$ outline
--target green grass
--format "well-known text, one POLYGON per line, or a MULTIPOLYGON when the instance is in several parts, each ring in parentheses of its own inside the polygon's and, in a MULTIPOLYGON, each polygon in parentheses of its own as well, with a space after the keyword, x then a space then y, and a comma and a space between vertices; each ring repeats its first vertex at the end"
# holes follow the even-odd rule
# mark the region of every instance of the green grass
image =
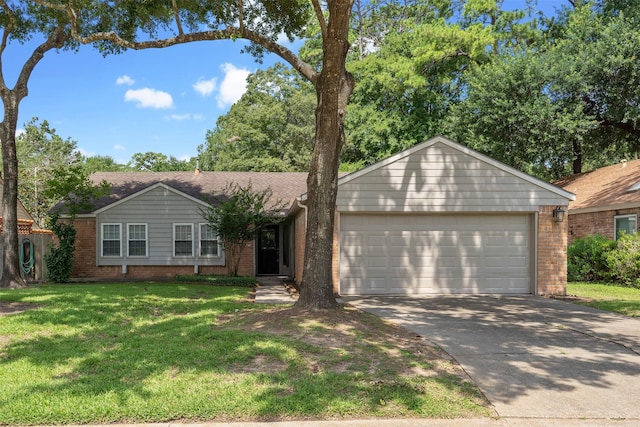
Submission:
POLYGON ((0 425, 69 424, 222 420, 255 420, 374 417, 474 417, 491 415, 488 404, 461 369, 436 348, 410 334, 375 317, 350 308, 334 312, 310 312, 252 304, 246 288, 185 284, 137 284, 52 285, 22 290, 0 290, 0 303, 30 303, 36 307, 16 314, 0 316, 0 425))
POLYGON ((190 275, 176 275, 175 280, 179 282, 196 283, 205 283, 220 286, 235 286, 254 287, 257 283, 256 277, 248 276, 238 276, 234 277, 225 275, 199 275, 194 274, 190 275))
POLYGON ((584 305, 633 317, 640 317, 640 289, 619 286, 607 284, 581 283, 568 283, 567 288, 567 294, 579 297, 575 302, 579 304, 584 305))

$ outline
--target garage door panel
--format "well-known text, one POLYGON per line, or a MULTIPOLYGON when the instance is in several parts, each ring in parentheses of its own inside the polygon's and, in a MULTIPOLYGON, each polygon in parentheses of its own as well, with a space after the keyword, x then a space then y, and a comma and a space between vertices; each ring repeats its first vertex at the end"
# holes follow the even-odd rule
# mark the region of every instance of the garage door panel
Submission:
POLYGON ((368 215, 342 214, 341 218, 340 285, 342 294, 418 294, 441 293, 530 293, 530 266, 531 262, 530 235, 530 215, 368 215))

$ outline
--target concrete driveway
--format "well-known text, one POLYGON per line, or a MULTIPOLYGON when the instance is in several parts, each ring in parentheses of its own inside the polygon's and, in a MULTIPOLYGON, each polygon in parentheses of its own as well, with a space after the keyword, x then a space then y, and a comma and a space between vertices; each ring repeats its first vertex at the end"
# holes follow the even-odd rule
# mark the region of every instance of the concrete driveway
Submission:
POLYGON ((347 297, 342 300, 361 309, 392 321, 428 339, 445 350, 457 360, 474 380, 502 417, 621 419, 640 419, 640 320, 633 319, 556 300, 530 296, 436 296, 430 297, 391 296, 387 297, 347 297))

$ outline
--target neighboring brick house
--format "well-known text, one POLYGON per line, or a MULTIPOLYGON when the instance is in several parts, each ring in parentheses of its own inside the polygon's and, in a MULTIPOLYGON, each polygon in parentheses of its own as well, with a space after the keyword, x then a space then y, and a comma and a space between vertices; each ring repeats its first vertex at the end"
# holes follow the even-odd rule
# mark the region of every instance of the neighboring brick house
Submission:
POLYGON ((640 212, 640 160, 623 162, 584 173, 573 175, 559 180, 555 184, 576 195, 576 199, 570 202, 568 208, 569 244, 575 239, 598 234, 616 240, 621 232, 632 233, 637 232, 638 216, 640 212))
MULTIPOLYGON (((567 222, 554 221, 553 210, 560 206, 567 206, 573 195, 442 137, 436 137, 354 173, 339 177, 332 266, 335 292, 341 294, 426 294, 441 293, 564 294, 566 287, 567 222)), ((279 274, 301 280, 306 229, 306 173, 216 172, 179 172, 163 173, 142 172, 138 173, 99 173, 92 176, 95 181, 106 180, 112 184, 111 194, 97 201, 94 211, 77 216, 78 239, 73 278, 95 280, 170 278, 179 273, 225 273, 225 258, 215 235, 204 223, 199 210, 216 201, 210 197, 232 182, 243 185, 250 182, 256 190, 270 187, 276 197, 289 204, 280 214, 286 219, 276 226, 266 227, 244 254, 240 274, 279 274)))

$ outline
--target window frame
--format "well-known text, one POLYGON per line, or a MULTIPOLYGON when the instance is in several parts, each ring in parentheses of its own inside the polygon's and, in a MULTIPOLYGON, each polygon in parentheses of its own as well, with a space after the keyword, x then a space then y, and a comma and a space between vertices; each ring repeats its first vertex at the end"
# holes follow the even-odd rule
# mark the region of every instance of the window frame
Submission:
POLYGON ((634 218, 635 220, 635 228, 633 232, 630 234, 634 234, 637 233, 638 229, 638 215, 636 214, 625 214, 621 215, 615 215, 614 218, 613 230, 614 238, 617 241, 619 238, 618 233, 618 229, 617 224, 619 219, 623 219, 634 218))
POLYGON ((198 256, 205 258, 219 258, 221 255, 221 242, 219 234, 215 233, 215 230, 207 223, 198 223, 198 256), (215 241, 216 245, 216 254, 203 254, 202 251, 203 247, 202 242, 204 241, 215 241), (208 227, 214 230, 215 235, 215 239, 203 239, 203 227, 208 227))
MULTIPOLYGON (((194 223, 173 223, 173 248, 172 253, 173 251, 173 257, 186 258, 190 257, 194 257, 194 223), (176 229, 181 226, 186 226, 190 227, 191 241, 190 239, 191 245, 191 250, 190 254, 176 254, 176 246, 177 238, 176 240, 177 234, 176 229)), ((185 240, 179 240, 182 241, 187 241, 185 240)))
MULTIPOLYGON (((148 223, 127 223, 127 228, 126 226, 127 232, 127 257, 138 258, 147 258, 149 255, 148 232, 148 223), (130 243, 132 242, 130 228, 132 226, 144 226, 144 231, 145 255, 131 255, 131 250, 130 243)), ((143 240, 137 239, 133 241, 141 241, 143 240)))
MULTIPOLYGON (((123 254, 122 245, 122 223, 101 223, 100 249, 101 257, 108 258, 122 258, 123 254), (118 226, 118 246, 119 250, 117 255, 111 254, 105 254, 105 226, 118 226)), ((110 241, 117 241, 112 239, 107 240, 110 241)))

